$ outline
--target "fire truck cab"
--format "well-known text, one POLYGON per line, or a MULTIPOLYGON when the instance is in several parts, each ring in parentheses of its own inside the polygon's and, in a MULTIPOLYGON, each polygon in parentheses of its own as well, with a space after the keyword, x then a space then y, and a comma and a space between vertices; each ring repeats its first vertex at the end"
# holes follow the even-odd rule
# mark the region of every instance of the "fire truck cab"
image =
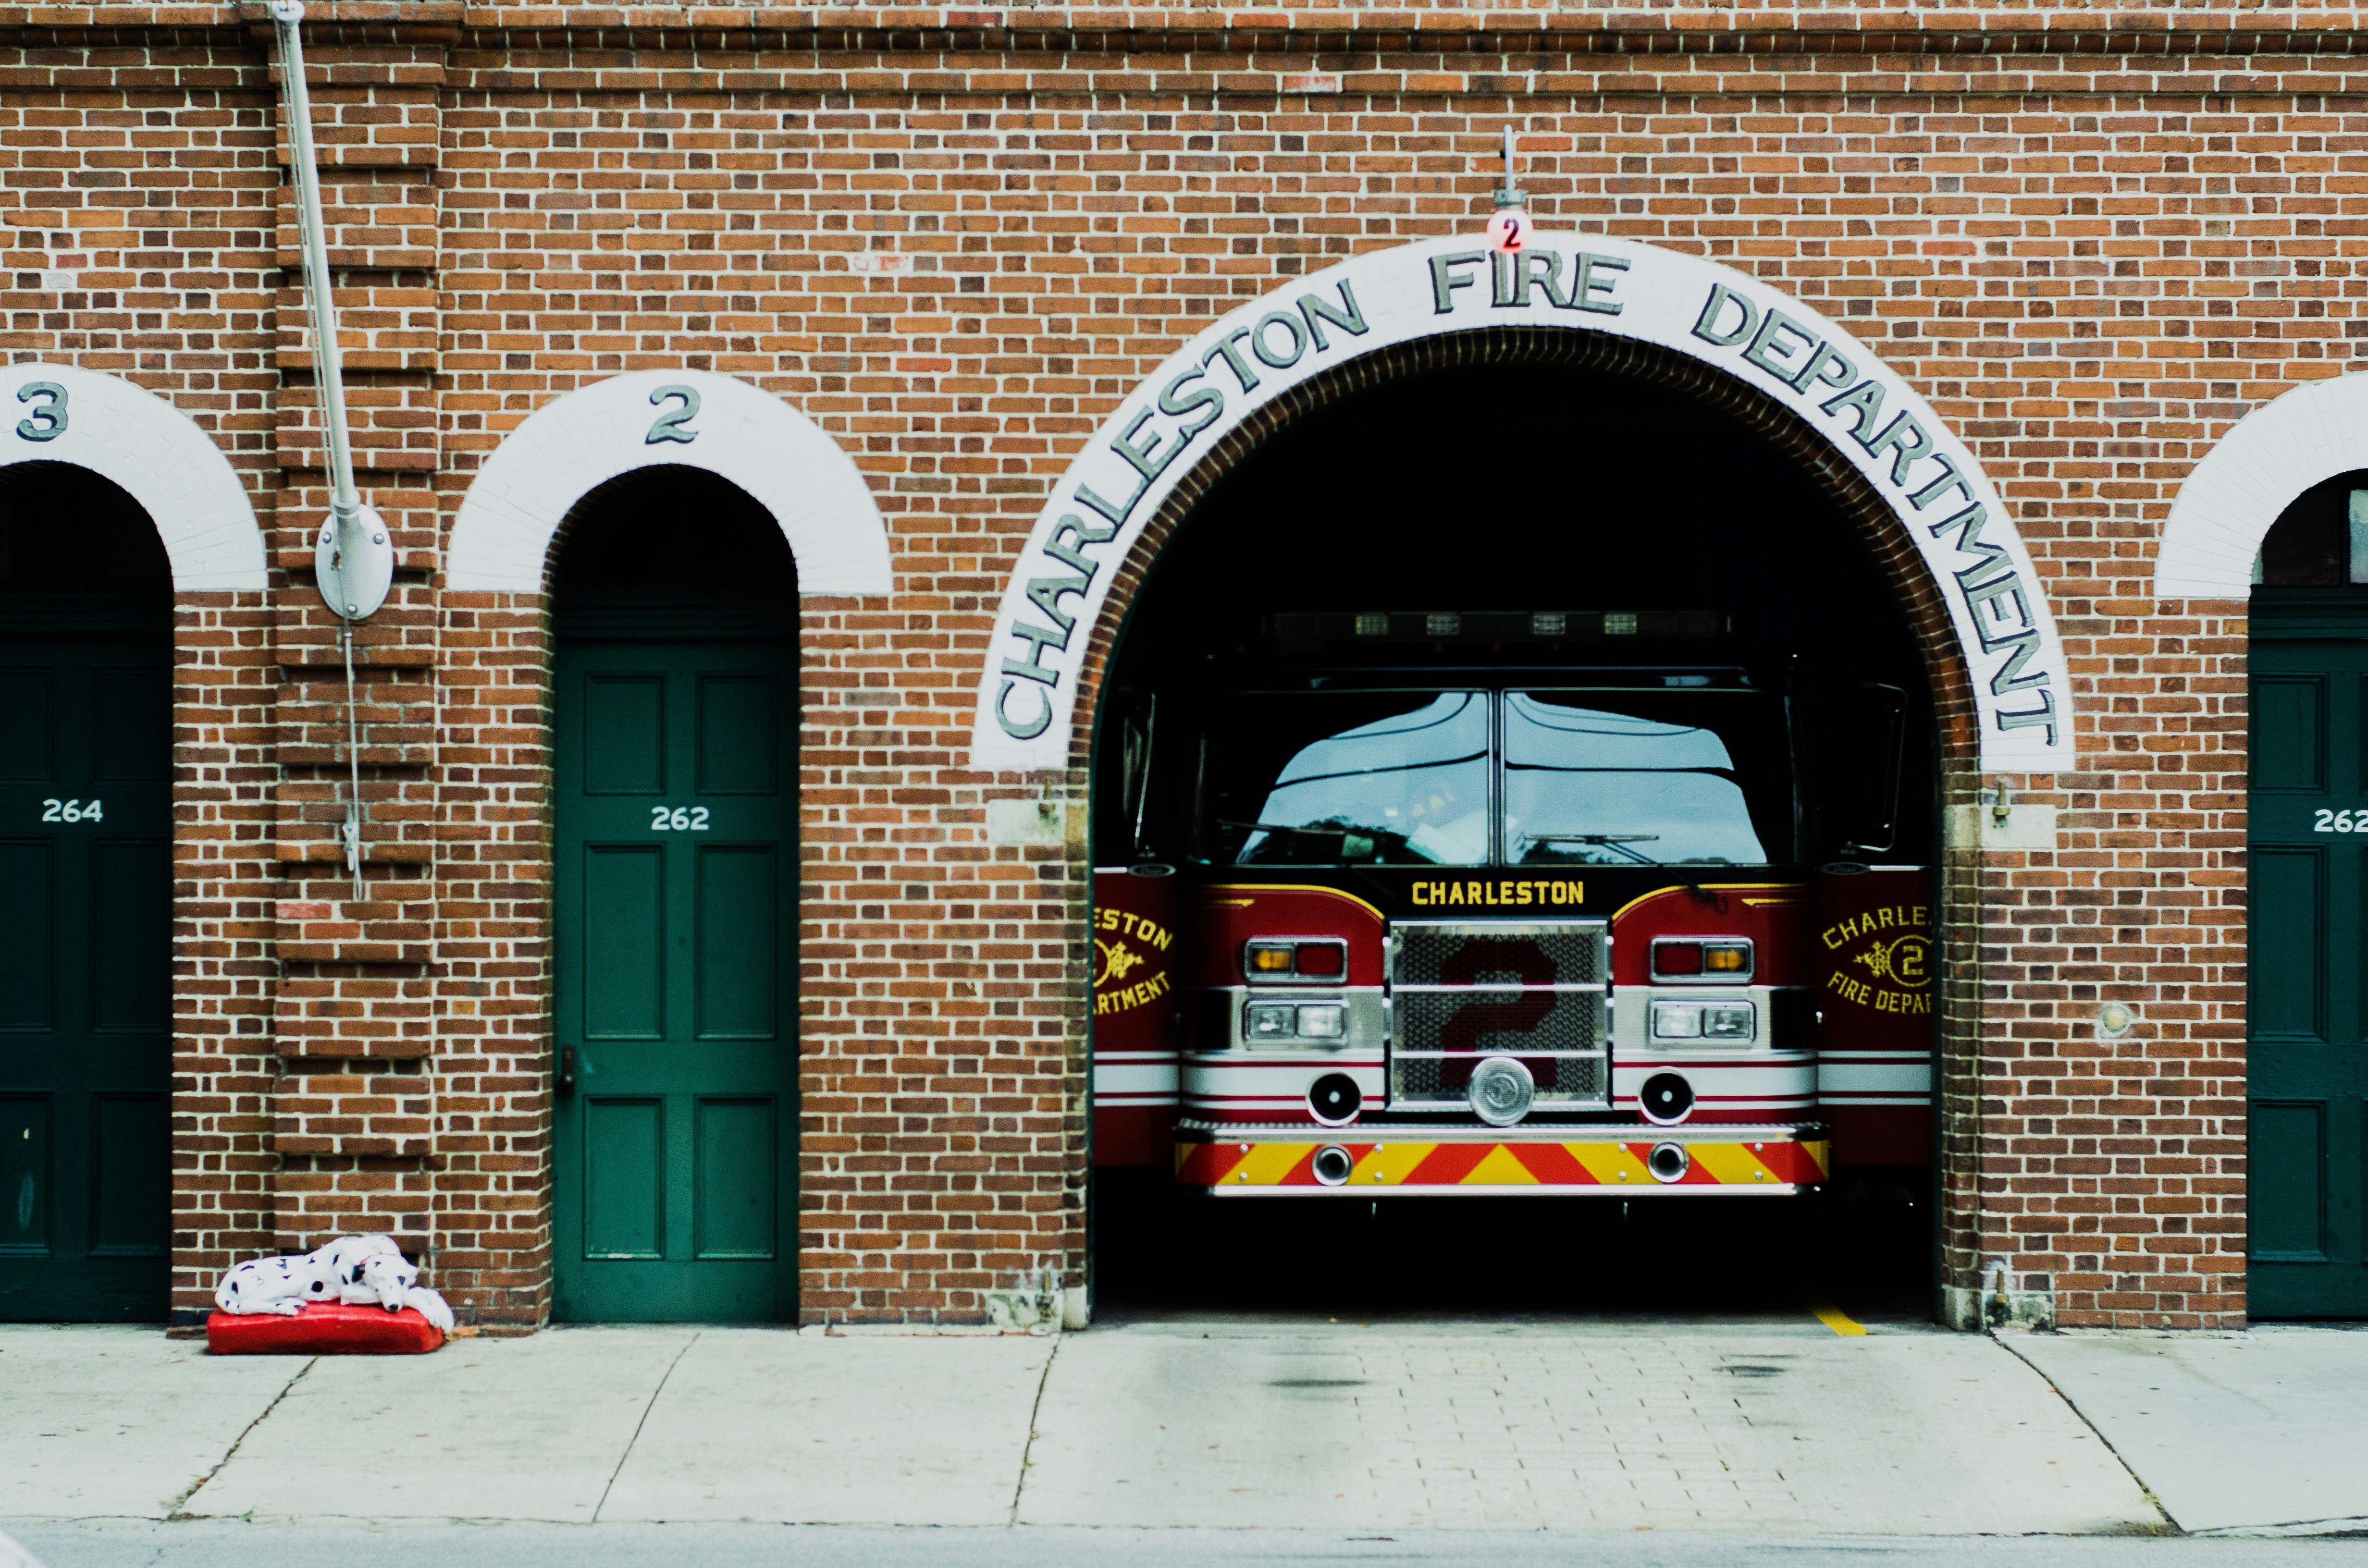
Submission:
MULTIPOLYGON (((1179 1183, 1222 1197, 1798 1194, 1826 1182, 1838 1164, 1922 1165, 1930 1159, 1931 915, 1927 870, 1884 861, 1896 834, 1900 700, 1896 688, 1852 689, 1840 705, 1855 778, 1845 815, 1811 799, 1821 722, 1793 672, 1727 665, 1420 661, 1400 657, 1260 659, 1188 673, 1112 696, 1103 774, 1136 854, 1096 872, 1095 1162, 1169 1166, 1179 1183)), ((1468 616, 1308 616, 1279 642, 1301 650, 1473 635, 1468 616)), ((1641 631, 1661 650, 1717 632, 1715 615, 1669 612, 1667 626, 1570 625, 1515 629, 1578 643, 1641 631)))

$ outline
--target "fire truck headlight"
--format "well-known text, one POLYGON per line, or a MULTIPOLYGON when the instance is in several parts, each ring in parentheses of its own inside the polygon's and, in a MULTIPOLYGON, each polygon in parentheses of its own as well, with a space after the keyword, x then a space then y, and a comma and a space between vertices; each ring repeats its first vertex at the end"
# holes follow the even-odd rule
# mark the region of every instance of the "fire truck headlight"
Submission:
POLYGON ((1315 1040, 1339 1040, 1345 1035, 1345 1006, 1340 1004, 1301 1005, 1297 1009, 1297 1032, 1301 1037, 1315 1040))
POLYGON ((1755 1008, 1749 1003, 1723 1003, 1707 1005, 1703 1007, 1702 1033, 1704 1038, 1729 1040, 1748 1040, 1754 1037, 1755 1008))
POLYGON ((1701 1038, 1704 1031, 1704 1007, 1701 1003, 1654 1002, 1651 1012, 1652 1037, 1660 1040, 1686 1040, 1701 1038))
POLYGON ((1288 1040, 1294 1035, 1296 1008, 1289 1004, 1267 1004, 1252 1003, 1246 1007, 1244 1033, 1247 1039, 1253 1040, 1288 1040))

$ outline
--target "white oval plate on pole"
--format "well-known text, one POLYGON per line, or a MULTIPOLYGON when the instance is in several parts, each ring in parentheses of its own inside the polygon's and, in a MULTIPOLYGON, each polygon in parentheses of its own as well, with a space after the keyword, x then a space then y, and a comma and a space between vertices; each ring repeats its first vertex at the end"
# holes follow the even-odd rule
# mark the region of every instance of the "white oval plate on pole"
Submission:
POLYGON ((342 543, 335 515, 324 520, 316 543, 315 570, 321 594, 331 609, 350 621, 368 618, 382 605, 391 588, 395 561, 390 531, 375 509, 362 504, 342 543))

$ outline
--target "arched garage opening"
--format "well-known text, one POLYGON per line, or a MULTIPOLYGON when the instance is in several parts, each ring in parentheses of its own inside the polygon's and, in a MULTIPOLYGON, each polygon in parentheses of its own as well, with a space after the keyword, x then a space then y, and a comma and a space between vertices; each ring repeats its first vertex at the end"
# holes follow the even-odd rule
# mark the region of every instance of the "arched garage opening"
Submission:
MULTIPOLYGON (((1818 1084, 1817 1016, 1852 1010, 1827 983, 1854 972, 1793 945, 1840 922, 1853 895, 1873 911, 1931 901, 1941 742, 1921 629, 1864 534, 1864 500, 1820 472, 1788 422, 1754 429, 1665 360, 1649 367, 1596 339, 1486 335, 1394 356, 1251 443, 1201 494, 1154 560, 1100 687, 1092 846, 1110 906, 1173 881, 1173 929, 1194 952, 1177 989, 1183 1048, 1175 1114, 1187 1129, 1290 1120, 1335 1075, 1355 1080, 1360 1114, 1325 1136, 1353 1155, 1338 1194, 1256 1202, 1179 1180, 1170 1149, 1097 1148, 1093 1190, 1097 1312, 1116 1315, 1201 1309, 1349 1312, 1797 1311, 1804 1295, 1836 1298, 1861 1315, 1929 1314, 1934 1251, 1929 1060, 1931 1012, 1892 1017, 1880 1064, 1838 1048, 1818 1084), (1422 1016, 1442 1003, 1399 961, 1376 977, 1234 974, 1235 938, 1330 937, 1326 901, 1378 911, 1393 954, 1444 930, 1515 933, 1480 983, 1519 980, 1556 927, 1608 921, 1612 948, 1656 939, 1634 922, 1674 902, 1680 923, 1757 939, 1749 983, 1615 986, 1602 1058, 1536 1049, 1587 994, 1485 990, 1435 1027, 1422 1016), (1388 1161, 1359 1138, 1402 1134, 1443 1169, 1471 1135, 1474 1062, 1522 1062, 1532 1104, 1518 1127, 1578 1141, 1648 1113, 1589 1188, 1514 1190, 1476 1162, 1476 1192, 1348 1198, 1364 1166, 1388 1161), (1622 1161, 1679 1142, 1707 1167, 1716 1128, 1842 1122, 1813 1195, 1785 1198, 1620 1179, 1622 1161), (1526 908, 1431 904, 1440 892, 1571 899, 1526 908), (1298 1019, 1346 998, 1345 1038, 1309 1038, 1298 1019), (1284 1009, 1292 1025, 1262 1042, 1232 1015, 1284 1009), (1703 1019, 1749 1043, 1704 1041, 1703 1019), (1373 1111, 1412 1103, 1379 1135, 1373 1111)), ((1128 1138, 1130 1055, 1097 1051, 1111 1081, 1096 1130, 1128 1138)), ((1924 1005, 1931 987, 1902 947, 1891 994, 1924 1005)), ((1535 1142, 1497 1174, 1517 1181, 1551 1176, 1535 1142)), ((1096 1016, 1105 1031, 1140 1027, 1125 1009, 1096 1016)))
MULTIPOLYGON (((1280 915, 1307 930, 1265 932, 1264 891, 1237 883, 1212 899, 1178 866, 1164 922, 1160 877, 1096 874, 1076 950, 1091 955, 1097 1152, 1159 1137, 1160 1052, 1119 1026, 1178 992, 1172 1158, 1181 1184, 1209 1194, 1360 1202, 1372 1181, 1408 1198, 1642 1184, 1788 1195, 1835 1186, 1828 1163, 1843 1101, 1917 1100, 1890 1072, 1931 1063, 1888 1029, 1844 1052, 1821 1019, 1813 1087, 1800 1087, 1801 1051, 1784 1067, 1819 1119, 1777 1118, 1754 1136, 1708 1124, 1781 1108, 1723 1085, 1645 1084, 1623 1057, 1648 1024, 1655 1039, 1794 1040, 1816 981, 1770 985, 1788 941, 1934 987, 1932 915, 1949 890, 1898 899, 1888 920, 1776 875, 1769 837, 1807 855, 1812 830, 1733 764, 1772 748, 1691 722, 1698 772, 1713 775, 1760 842, 1669 858, 1756 870, 1767 886, 1716 885, 1695 869, 1618 909, 1598 907, 1658 840, 1700 836, 1683 824, 1648 831, 1534 815, 1508 860, 1518 770, 1588 772, 1565 756, 1514 757, 1515 720, 1563 731, 1669 723, 1500 679, 1443 691, 1428 665, 1430 699, 1456 701, 1475 773, 1437 801, 1438 821, 1353 822, 1330 806, 1307 822, 1268 820, 1284 788, 1373 770, 1336 761, 1395 734, 1463 732, 1386 713, 1283 749, 1268 778, 1220 801, 1193 784, 1201 823, 1239 835, 1226 876, 1327 835, 1356 878, 1399 881, 1379 902, 1341 885, 1280 915), (1364 1053, 1316 1084, 1188 1087, 1196 1038, 1246 1051, 1224 1065, 1247 1070, 1252 1036, 1302 1051, 1328 1037, 1364 1053), (1614 1142, 1599 1129, 1560 1140, 1467 1129, 1429 1140, 1366 1124, 1364 1116, 1479 1117, 1493 1131, 1544 1108, 1548 1130, 1622 1115, 1654 1131, 1614 1142), (1525 933, 1475 926, 1521 903, 1555 909, 1525 933), (1642 907, 1655 929, 1614 942, 1611 928, 1642 907)), ((1671 430, 1636 433, 1667 469, 1718 471, 1736 461, 1710 415, 1723 412, 1810 474, 1882 569, 1884 592, 1856 620, 1901 606, 1915 630, 1923 676, 1896 704, 1903 738, 1929 701, 1943 792, 1969 800, 1982 775, 2054 774, 2072 756, 2067 676, 2044 597, 2005 510, 1973 459, 1919 397, 1847 334, 1786 296, 1709 262, 1598 236, 1538 235, 1517 262, 1459 237, 1374 253, 1280 289, 1198 334, 1116 409, 1055 487, 1009 582, 977 689, 974 766, 1065 772, 1082 794, 1098 745, 1130 769, 1161 745, 1114 708, 1090 719, 1126 608, 1188 515, 1252 452, 1336 397, 1416 373, 1542 358, 1681 394, 1671 430)), ((1452 582, 1458 557, 1492 555, 1525 592, 1467 611, 1422 595, 1269 619, 1276 642, 1512 641, 1508 616, 1539 638, 1598 638, 1734 634, 1718 615, 1543 593, 1521 551, 1498 550, 1508 473, 1553 467, 1582 491, 1615 455, 1579 417, 1514 449, 1502 441, 1454 455, 1453 472, 1500 505, 1459 507, 1405 580, 1452 582)), ((1337 517, 1320 540, 1269 522, 1226 584, 1237 590, 1279 559, 1354 560, 1360 519, 1337 517)), ((1414 428, 1351 460, 1399 477, 1437 456, 1414 428)), ((1845 971, 1833 992, 1877 1006, 1901 991, 1845 971)), ((1952 1284, 1971 1278, 1969 1212, 1952 1221, 1952 1284)), ((1733 529, 1763 527, 1753 495, 1726 506, 1733 529)), ((1261 711, 1248 733, 1290 740, 1292 723, 1261 711)), ((1941 1016, 1937 988, 1888 1010, 1941 1016)), ((1948 1138, 1970 1156, 1971 1106, 1948 1138)), ((1950 1178, 1960 1204, 1970 1202, 1970 1163, 1950 1178)))

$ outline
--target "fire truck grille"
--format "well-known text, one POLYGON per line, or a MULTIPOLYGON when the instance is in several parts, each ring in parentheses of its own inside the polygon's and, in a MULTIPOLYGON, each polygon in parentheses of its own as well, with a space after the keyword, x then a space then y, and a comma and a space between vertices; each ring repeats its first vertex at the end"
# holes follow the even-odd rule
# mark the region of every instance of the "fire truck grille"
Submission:
POLYGON ((1608 967, 1608 928, 1603 921, 1572 921, 1472 924, 1406 922, 1394 926, 1393 984, 1399 986, 1469 985, 1485 983, 1522 986, 1603 983, 1608 967))
POLYGON ((1609 1096, 1608 928, 1601 921, 1470 924, 1402 922, 1394 929, 1390 1092, 1393 1109, 1464 1109, 1472 1069, 1490 1055, 1519 1058, 1533 1075, 1538 1108, 1602 1108, 1609 1096))

